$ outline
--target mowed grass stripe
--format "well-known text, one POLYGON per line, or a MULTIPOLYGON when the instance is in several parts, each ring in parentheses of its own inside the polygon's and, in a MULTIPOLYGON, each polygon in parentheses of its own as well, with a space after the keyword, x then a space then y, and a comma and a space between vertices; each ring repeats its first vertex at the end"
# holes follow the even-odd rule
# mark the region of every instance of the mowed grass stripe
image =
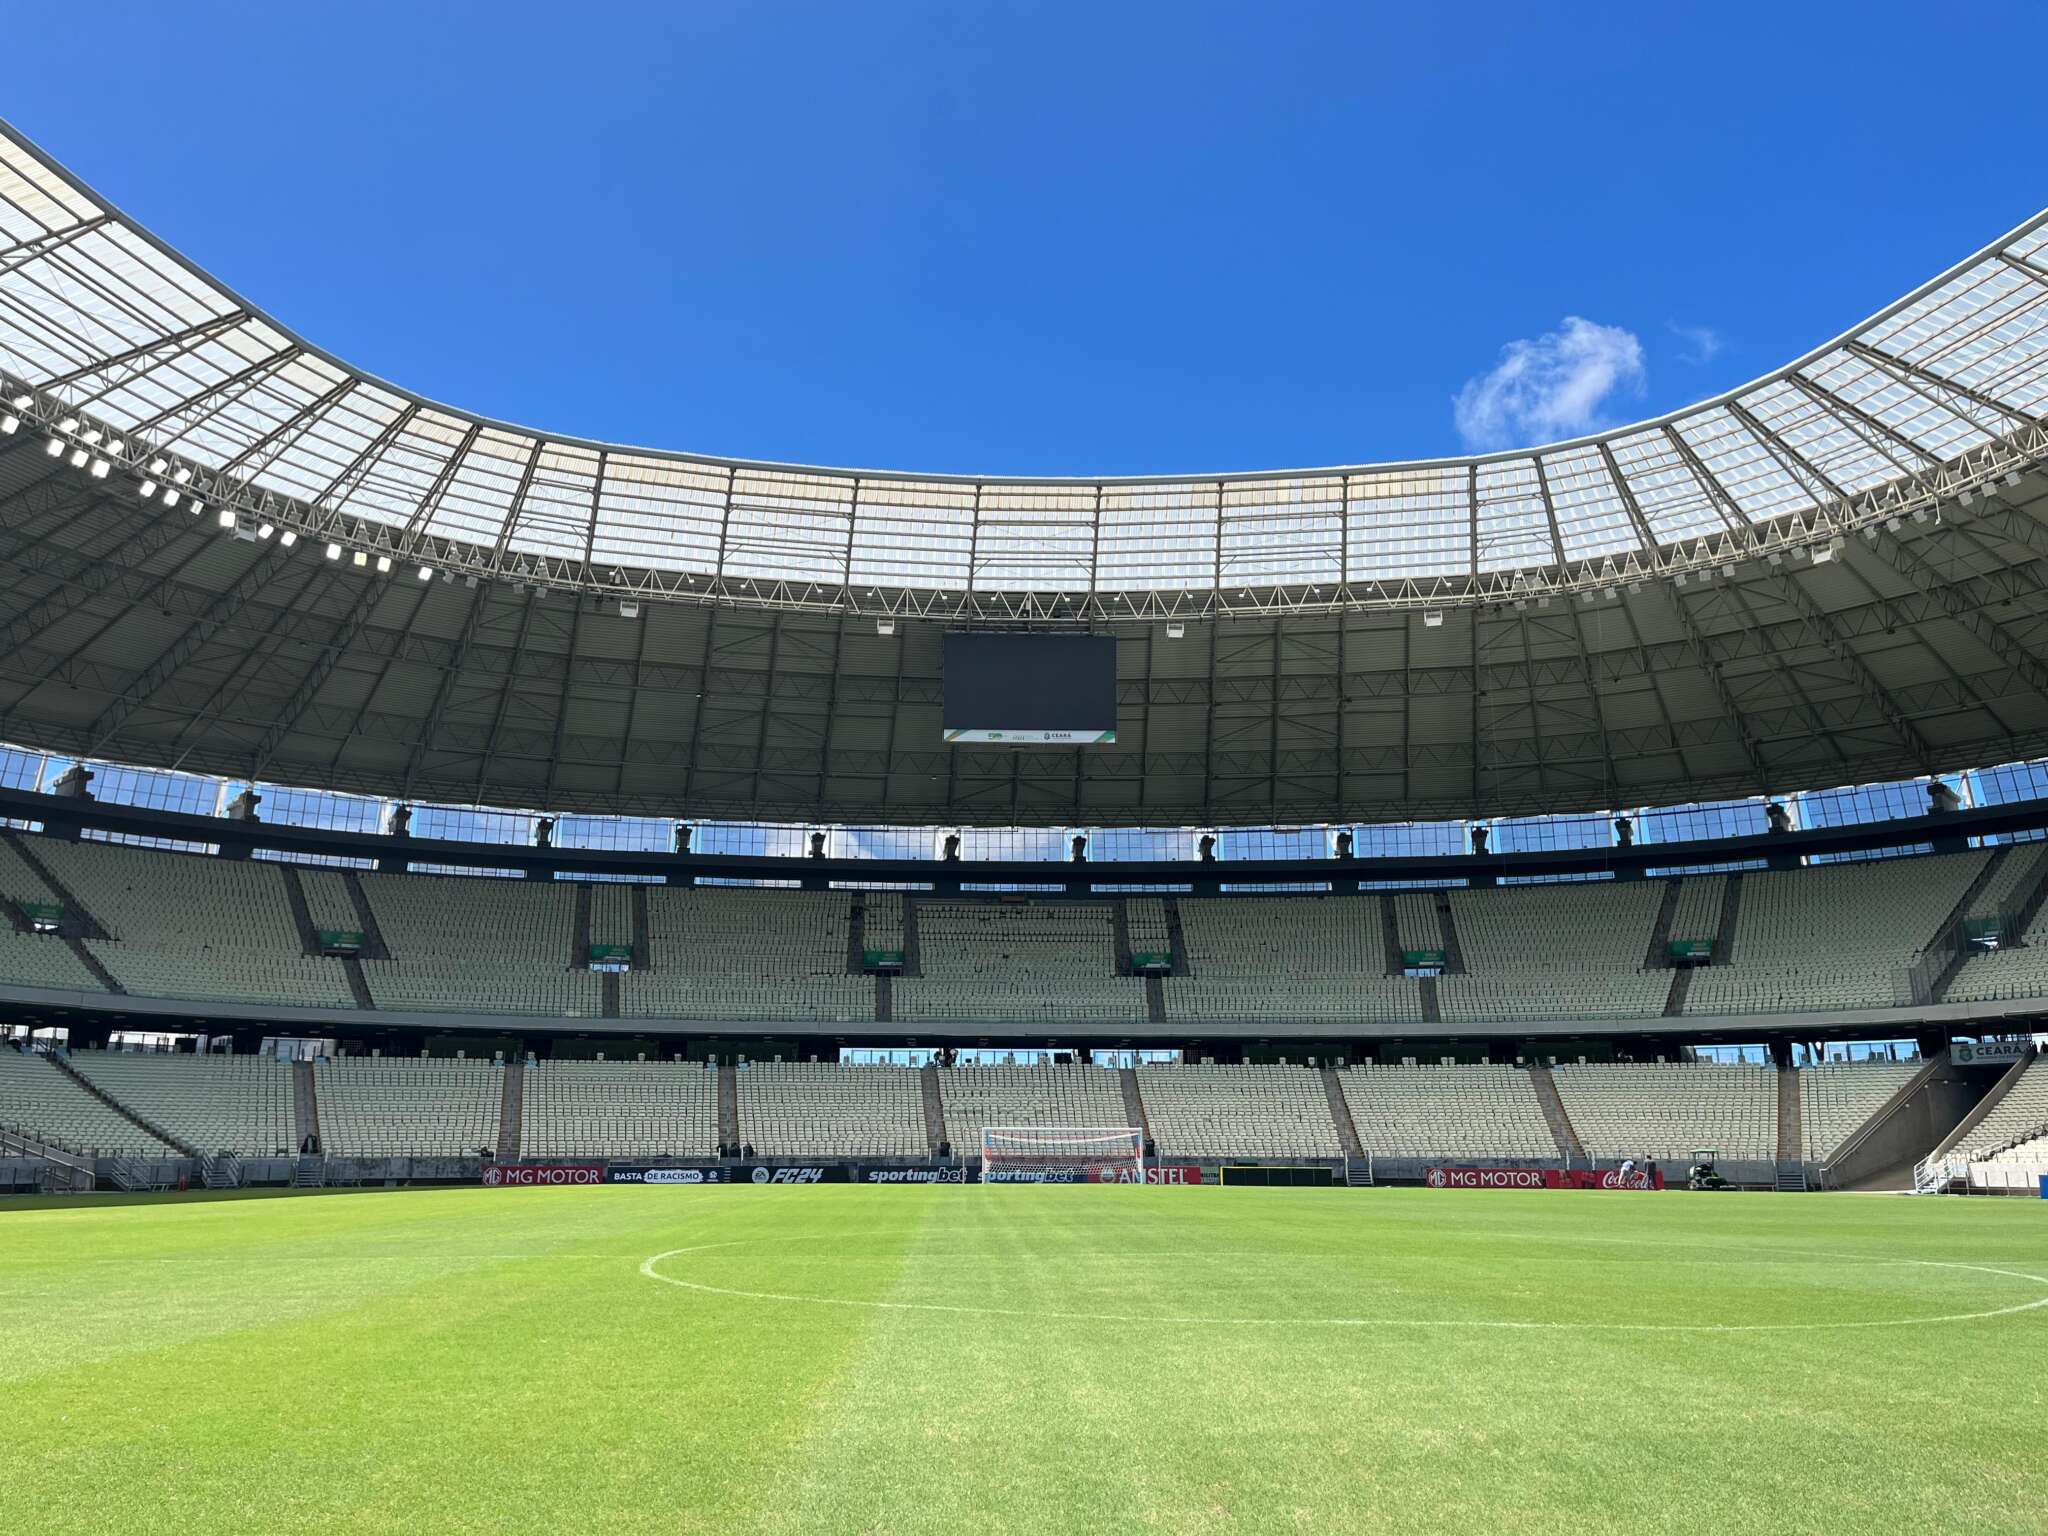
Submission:
POLYGON ((37 1426, 0 1477, 0 1517, 38 1531, 282 1529, 680 1531, 1788 1530, 2047 1529, 2048 1472, 2009 1425, 2040 1421, 2048 1310, 1967 1323, 1787 1334, 1335 1329, 1284 1321, 1368 1315, 1473 1319, 1810 1321, 2003 1306, 2040 1294, 2024 1282, 1910 1264, 1980 1264, 2048 1274, 2048 1235, 2038 1203, 1489 1192, 906 1188, 433 1191, 307 1199, 0 1206, 0 1308, 35 1321, 0 1362, 16 1423, 37 1426), (689 1262, 737 1288, 1038 1313, 1108 1310, 1135 1317, 1255 1315, 1278 1323, 1140 1325, 759 1302, 656 1285, 638 1272, 649 1254, 714 1243, 689 1262))

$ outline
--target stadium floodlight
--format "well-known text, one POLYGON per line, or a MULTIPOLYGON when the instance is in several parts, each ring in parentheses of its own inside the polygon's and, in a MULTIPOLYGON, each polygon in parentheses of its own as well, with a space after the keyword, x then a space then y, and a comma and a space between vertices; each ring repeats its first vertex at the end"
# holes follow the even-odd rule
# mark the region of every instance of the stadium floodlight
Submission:
POLYGON ((12 412, 0 414, 0 435, 13 435, 18 429, 20 425, 20 417, 12 412))
POLYGON ((295 530, 285 529, 280 536, 280 543, 282 547, 289 548, 295 545, 298 539, 298 535, 295 530))
POLYGON ((79 425, 78 417, 73 416, 67 416, 59 422, 58 427, 59 432, 68 434, 76 431, 79 425))
POLYGON ((2019 487, 2022 478, 2020 472, 2016 469, 2010 469, 2004 477, 2005 484, 2010 487, 2019 487))
POLYGON ((53 458, 60 458, 65 454, 66 444, 62 438, 54 435, 47 441, 46 454, 53 458))
POLYGON ((1171 640, 1177 640, 1185 638, 1186 632, 1186 624, 1181 621, 1170 621, 1166 627, 1167 638, 1171 640))
POLYGON ((330 542, 325 547, 324 556, 327 560, 338 561, 342 553, 341 546, 334 542, 330 542))
POLYGON ((622 600, 619 604, 619 614, 624 619, 636 619, 640 613, 640 604, 634 601, 622 600))
POLYGON ((275 525, 266 521, 260 523, 256 531, 259 539, 267 540, 275 534, 275 525))
POLYGON ((368 564, 368 556, 366 551, 352 551, 352 564, 358 568, 366 568, 368 564))
POLYGON ((1812 548, 1811 555, 1812 562, 1816 565, 1830 563, 1835 559, 1835 549, 1830 545, 1823 545, 1812 548))
POLYGON ((206 505, 202 499, 194 497, 189 510, 191 515, 196 516, 200 515, 205 509, 206 505))
POLYGON ((168 469, 168 461, 159 455, 152 459, 147 467, 151 475, 162 476, 168 469))
POLYGON ((89 473, 92 478, 99 479, 106 479, 111 469, 110 463, 106 458, 94 457, 90 464, 89 473))
POLYGON ((1442 627, 1446 618, 1442 610, 1426 610, 1422 616, 1424 627, 1435 628, 1442 627))
POLYGON ((14 396, 10 403, 16 411, 26 411, 33 403, 31 394, 24 393, 14 396))
POLYGON ((1026 1183, 1145 1182, 1143 1131, 1137 1127, 984 1127, 981 1134, 981 1179, 983 1183, 1026 1183))
POLYGON ((190 481, 192 472, 189 467, 180 466, 175 471, 172 477, 175 483, 182 486, 190 481))
POLYGON ((163 497, 163 504, 166 509, 177 507, 181 495, 175 487, 165 489, 163 497))
POLYGON ((88 445, 97 445, 103 435, 98 428, 92 428, 85 431, 81 434, 83 442, 88 445))
POLYGON ((376 560, 376 569, 381 574, 388 574, 392 568, 392 562, 390 556, 380 554, 376 560))
POLYGON ((423 582, 432 580, 434 572, 430 566, 422 564, 417 571, 417 579, 423 582))
MULTIPOLYGON (((217 514, 217 525, 224 529, 233 529, 236 524, 236 516, 232 508, 222 507, 217 514)), ((195 513, 200 507, 195 503, 195 513)))
POLYGON ((895 621, 892 616, 877 617, 875 622, 876 632, 879 636, 892 636, 895 632, 895 621))
POLYGON ((146 478, 141 481, 139 488, 139 494, 142 499, 148 500, 154 497, 158 489, 157 481, 146 478))

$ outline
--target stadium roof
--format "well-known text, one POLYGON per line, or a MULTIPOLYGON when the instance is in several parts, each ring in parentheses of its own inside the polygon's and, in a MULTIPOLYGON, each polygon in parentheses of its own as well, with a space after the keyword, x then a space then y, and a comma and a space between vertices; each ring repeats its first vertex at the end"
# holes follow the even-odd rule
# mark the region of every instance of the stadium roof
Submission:
POLYGON ((419 399, 313 347, 180 257, 0 126, 0 428, 0 554, 9 564, 0 628, 0 734, 69 752, 386 793, 556 808, 890 821, 1242 822, 1568 810, 1796 788, 1971 766, 2048 749, 2041 464, 2048 453, 2048 214, 2040 215, 1846 335, 1753 384, 1663 418, 1532 451, 1350 468, 1146 479, 985 479, 770 465, 548 437, 419 399), (938 730, 937 632, 959 622, 1087 623, 1125 635, 1118 745, 1079 752, 944 748, 938 730))

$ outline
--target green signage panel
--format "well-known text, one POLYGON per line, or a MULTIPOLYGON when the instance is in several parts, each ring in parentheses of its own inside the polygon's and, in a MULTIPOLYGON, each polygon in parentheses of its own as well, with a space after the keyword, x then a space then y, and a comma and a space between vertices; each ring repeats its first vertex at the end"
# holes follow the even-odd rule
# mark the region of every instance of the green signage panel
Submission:
POLYGON ((1672 939, 1667 942, 1667 958, 1709 958, 1713 952, 1714 940, 1709 938, 1694 938, 1692 939, 1672 939))
POLYGON ((1402 950, 1403 965, 1411 967, 1443 966, 1447 959, 1446 951, 1441 949, 1402 950))
POLYGON ((364 934, 360 931, 332 929, 321 929, 318 934, 320 948, 323 953, 348 955, 358 953, 363 947, 364 934))
POLYGON ((1168 971, 1172 969, 1173 959, 1170 951, 1134 951, 1132 955, 1133 968, 1138 971, 1168 971))
POLYGON ((632 944, 607 943, 588 945, 588 958, 591 963, 615 960, 631 961, 633 953, 632 944))
POLYGON ((864 950, 864 966, 869 969, 901 969, 904 963, 904 952, 900 949, 890 949, 870 948, 864 950))

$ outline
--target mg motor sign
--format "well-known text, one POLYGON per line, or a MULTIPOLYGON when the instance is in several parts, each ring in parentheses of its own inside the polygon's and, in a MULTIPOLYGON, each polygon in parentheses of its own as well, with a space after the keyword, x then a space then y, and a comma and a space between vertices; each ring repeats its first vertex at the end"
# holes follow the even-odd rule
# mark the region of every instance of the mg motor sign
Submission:
POLYGON ((1203 1182, 1199 1165, 1153 1165, 1140 1170, 1120 1165, 1092 1168, 1088 1170, 1089 1182, 1126 1184, 1171 1185, 1178 1186, 1199 1185, 1203 1182))
POLYGON ((1519 1169, 1497 1169, 1462 1167, 1431 1167, 1426 1170, 1425 1181, 1432 1188, 1496 1189, 1503 1188, 1547 1188, 1545 1172, 1541 1170, 1519 1169))
POLYGON ((1459 1167, 1429 1167, 1424 1180, 1432 1188, 1490 1189, 1614 1189, 1645 1190, 1665 1188, 1662 1173, 1655 1168, 1636 1171, 1624 1178, 1619 1170, 1550 1170, 1459 1167))
POLYGON ((597 1185, 605 1182, 605 1168, 597 1164, 557 1165, 517 1165, 491 1164, 484 1167, 481 1181, 485 1187, 517 1187, 583 1185, 597 1185))

